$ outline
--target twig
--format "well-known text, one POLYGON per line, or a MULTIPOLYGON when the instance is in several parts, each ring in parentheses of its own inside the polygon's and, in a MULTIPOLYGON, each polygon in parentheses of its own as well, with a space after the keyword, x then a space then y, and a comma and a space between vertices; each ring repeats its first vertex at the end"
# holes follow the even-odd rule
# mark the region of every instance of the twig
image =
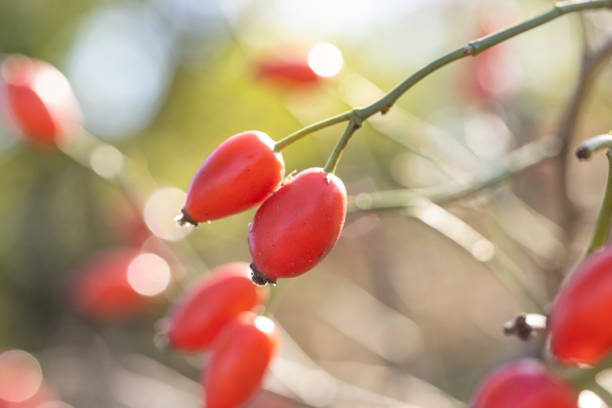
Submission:
POLYGON ((426 198, 437 204, 445 204, 468 197, 481 191, 496 185, 547 159, 553 158, 559 154, 561 147, 556 137, 547 137, 542 140, 530 143, 510 153, 501 164, 496 167, 483 172, 475 181, 467 185, 454 185, 438 187, 422 190, 406 189, 382 191, 361 194, 350 200, 349 211, 399 208, 409 206, 412 201, 426 198))
POLYGON ((571 1, 559 2, 554 5, 553 9, 509 28, 475 40, 431 62, 418 70, 380 99, 363 108, 356 108, 306 127, 277 142, 274 149, 278 151, 307 135, 314 132, 341 122, 353 120, 360 123, 377 113, 386 113, 402 95, 418 82, 439 69, 455 61, 468 56, 475 56, 489 48, 513 37, 537 27, 568 13, 601 8, 612 8, 612 0, 582 0, 578 1, 571 1))
POLYGON ((451 240, 460 246, 473 256, 476 260, 488 266, 502 284, 515 293, 522 296, 532 304, 539 313, 546 310, 539 299, 539 295, 529 285, 525 283, 521 268, 513 262, 511 258, 504 253, 489 240, 458 217, 432 202, 422 198, 419 202, 414 202, 411 207, 406 208, 405 213, 419 220, 428 226, 451 240))

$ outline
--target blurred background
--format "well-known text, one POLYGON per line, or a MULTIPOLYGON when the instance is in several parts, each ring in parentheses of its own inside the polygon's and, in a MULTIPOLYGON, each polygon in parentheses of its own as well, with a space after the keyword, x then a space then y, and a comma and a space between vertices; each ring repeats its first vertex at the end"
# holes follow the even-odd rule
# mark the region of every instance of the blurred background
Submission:
MULTIPOLYGON (((51 63, 67 77, 81 107, 85 132, 76 143, 47 148, 23 142, 17 125, 4 105, 0 129, 0 406, 14 407, 152 408, 201 406, 200 372, 207 356, 187 356, 163 348, 155 336, 168 309, 189 283, 215 266, 234 261, 250 261, 246 237, 253 210, 192 229, 179 229, 172 221, 182 207, 192 175, 209 153, 227 137, 248 129, 262 130, 277 140, 302 127, 356 106, 368 105, 427 62, 470 41, 548 10, 554 2, 539 0, 495 1, 439 0, 386 1, 204 0, 65 0, 59 3, 0 0, 0 58, 19 53, 51 63), (87 291, 84 277, 112 255, 114 264, 121 264, 121 254, 139 249, 145 252, 130 280, 131 288, 147 298, 116 310, 86 308, 75 292, 87 291), (12 385, 15 371, 28 381, 12 385)), ((355 204, 334 251, 310 273, 278 284, 272 315, 282 329, 283 347, 252 407, 355 407, 392 406, 449 408, 463 406, 485 374, 500 363, 522 356, 544 356, 542 336, 526 343, 503 335, 502 324, 522 312, 545 312, 565 274, 582 253, 592 231, 607 175, 604 155, 584 164, 572 158, 573 147, 583 140, 612 129, 612 68, 606 60, 570 129, 564 125, 579 76, 583 51, 595 49, 612 35, 612 13, 601 11, 563 17, 479 55, 453 63, 420 82, 385 116, 375 115, 352 139, 337 170, 355 204), (424 199, 403 201, 407 208, 377 210, 376 191, 399 190, 424 199), (510 178, 508 171, 524 164, 514 153, 524 145, 520 158, 539 163, 510 178), (563 132, 571 132, 568 152, 550 139, 563 132), (466 187, 482 185, 485 189, 463 198, 466 187)), ((323 165, 342 131, 342 125, 314 133, 283 151, 287 172, 323 165)))

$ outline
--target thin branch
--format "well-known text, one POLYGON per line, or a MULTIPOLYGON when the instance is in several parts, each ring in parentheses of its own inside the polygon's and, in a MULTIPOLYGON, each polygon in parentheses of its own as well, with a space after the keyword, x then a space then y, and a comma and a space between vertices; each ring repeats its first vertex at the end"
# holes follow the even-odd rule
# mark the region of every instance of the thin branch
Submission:
POLYGON ((581 0, 579 1, 571 1, 559 2, 554 5, 553 9, 509 28, 475 40, 429 63, 417 71, 381 98, 366 107, 351 110, 306 127, 277 142, 274 150, 278 151, 308 134, 344 121, 355 120, 362 122, 377 113, 386 113, 402 95, 418 82, 439 69, 455 61, 468 56, 475 56, 487 49, 502 42, 546 23, 568 13, 604 8, 612 8, 612 0, 581 0))
POLYGON ((411 207, 406 208, 405 214, 416 218, 431 228, 454 242, 468 252, 478 261, 488 266, 502 284, 511 291, 529 301, 538 312, 543 312, 545 308, 539 299, 540 295, 535 292, 532 287, 525 283, 523 272, 521 268, 513 262, 511 258, 492 242, 458 217, 430 201, 422 198, 418 203, 414 203, 411 207))
POLYGON ((467 185, 454 185, 438 187, 423 190, 407 189, 381 191, 365 194, 361 194, 351 200, 348 211, 399 208, 409 206, 413 202, 422 198, 426 198, 438 204, 445 204, 471 196, 483 190, 494 186, 520 173, 529 168, 558 155, 560 150, 560 145, 556 137, 547 137, 542 140, 530 143, 510 153, 500 165, 484 172, 474 181, 467 185))
POLYGON ((346 121, 350 119, 352 115, 352 111, 348 111, 343 113, 315 123, 305 127, 295 132, 290 135, 279 141, 275 144, 274 149, 276 152, 280 151, 287 146, 309 134, 333 125, 346 121))

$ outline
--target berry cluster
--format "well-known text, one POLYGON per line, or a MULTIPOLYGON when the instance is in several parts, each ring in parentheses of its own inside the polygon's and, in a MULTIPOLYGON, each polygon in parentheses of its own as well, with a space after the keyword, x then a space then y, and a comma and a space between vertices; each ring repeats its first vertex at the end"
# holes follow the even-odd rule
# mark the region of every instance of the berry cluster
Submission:
POLYGON ((248 131, 232 136, 224 142, 206 159, 193 178, 179 222, 195 224, 217 219, 237 213, 263 202, 256 213, 248 235, 249 248, 253 259, 251 266, 251 280, 247 277, 249 266, 243 263, 233 263, 218 268, 193 288, 179 304, 170 317, 167 334, 170 345, 185 351, 213 350, 203 379, 207 407, 233 407, 241 404, 249 398, 259 386, 278 345, 280 339, 272 321, 262 316, 256 316, 250 311, 264 303, 267 296, 266 287, 254 286, 276 283, 277 279, 298 276, 311 269, 330 252, 342 231, 347 209, 346 189, 339 178, 321 168, 309 168, 290 178, 283 180, 285 169, 283 159, 270 136, 258 131, 248 131))
MULTIPOLYGON (((587 258, 570 276, 559 292, 548 317, 548 328, 550 340, 550 350, 557 360, 567 365, 595 365, 612 352, 612 319, 609 313, 612 307, 612 246, 603 249, 587 258)), ((539 363, 532 360, 522 360, 502 367, 489 376, 481 386, 472 403, 472 408, 514 407, 518 408, 571 407, 577 407, 575 391, 552 373, 548 371, 539 363)))
POLYGON ((168 339, 172 346, 187 351, 200 351, 212 346, 212 356, 204 377, 207 407, 232 407, 242 403, 257 389, 279 341, 279 337, 270 319, 247 312, 265 301, 266 296, 254 284, 276 283, 277 279, 300 275, 311 269, 331 251, 341 232, 345 220, 347 204, 346 189, 339 178, 321 168, 307 169, 290 178, 283 180, 285 169, 283 158, 268 135, 258 131, 248 131, 232 136, 224 142, 206 159, 193 178, 179 222, 196 224, 235 214, 263 202, 256 214, 248 235, 249 248, 254 262, 250 265, 252 282, 245 275, 249 265, 240 263, 226 265, 215 270, 212 277, 204 280, 193 289, 175 310, 170 319, 168 339))
POLYGON ((251 266, 253 281, 258 284, 275 283, 278 278, 295 277, 311 269, 328 254, 339 237, 344 223, 347 207, 346 189, 339 178, 321 168, 309 168, 283 181, 285 167, 281 154, 275 151, 274 142, 266 134, 256 131, 248 131, 232 136, 224 142, 206 159, 193 178, 182 213, 178 220, 180 224, 190 223, 197 225, 201 222, 214 220, 243 211, 264 201, 256 213, 248 235, 249 246, 253 261, 251 266))
POLYGON ((187 352, 211 351, 211 356, 203 377, 206 405, 211 408, 234 407, 248 400, 259 387, 266 371, 279 346, 280 338, 273 322, 266 317, 252 313, 262 306, 268 297, 267 288, 255 286, 248 277, 249 267, 247 263, 231 263, 219 267, 194 285, 177 305, 169 317, 166 332, 168 342, 172 347, 187 352))

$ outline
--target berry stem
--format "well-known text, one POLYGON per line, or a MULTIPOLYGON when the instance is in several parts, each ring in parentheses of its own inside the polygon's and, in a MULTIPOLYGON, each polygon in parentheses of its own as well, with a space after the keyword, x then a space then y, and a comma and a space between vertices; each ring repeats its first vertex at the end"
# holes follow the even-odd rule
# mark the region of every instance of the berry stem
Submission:
POLYGON ((353 112, 349 111, 315 123, 305 127, 295 132, 275 143, 274 150, 275 152, 279 152, 279 151, 305 136, 309 134, 330 126, 349 120, 353 112))
POLYGON ((360 120, 353 118, 349 122, 329 157, 325 166, 324 170, 329 173, 334 173, 336 169, 340 159, 349 140, 356 131, 360 126, 360 120))
POLYGON ((295 132, 276 143, 274 150, 279 151, 290 144, 311 133, 342 122, 359 118, 361 123, 377 113, 386 113, 404 93, 421 80, 441 68, 455 61, 468 56, 475 56, 489 48, 518 35, 549 22, 561 16, 569 13, 602 8, 612 8, 612 0, 583 0, 573 1, 556 2, 552 9, 535 17, 510 27, 506 29, 472 41, 454 50, 422 67, 381 98, 366 107, 353 109, 308 126, 295 132))
POLYGON ((596 365, 592 367, 584 369, 576 368, 570 368, 568 369, 560 368, 560 373, 563 378, 574 386, 578 390, 589 389, 596 393, 608 406, 612 407, 612 394, 606 389, 601 386, 596 380, 599 373, 612 367, 612 355, 609 355, 596 365))
POLYGON ((598 217, 593 235, 587 250, 587 255, 595 251, 606 243, 609 234, 611 221, 612 221, 612 150, 608 148, 606 155, 608 162, 608 177, 602 205, 598 217))
POLYGON ((579 146, 576 151, 576 155, 579 160, 586 160, 590 159, 593 153, 599 150, 607 148, 612 148, 612 131, 608 134, 604 134, 593 137, 589 139, 579 146))

